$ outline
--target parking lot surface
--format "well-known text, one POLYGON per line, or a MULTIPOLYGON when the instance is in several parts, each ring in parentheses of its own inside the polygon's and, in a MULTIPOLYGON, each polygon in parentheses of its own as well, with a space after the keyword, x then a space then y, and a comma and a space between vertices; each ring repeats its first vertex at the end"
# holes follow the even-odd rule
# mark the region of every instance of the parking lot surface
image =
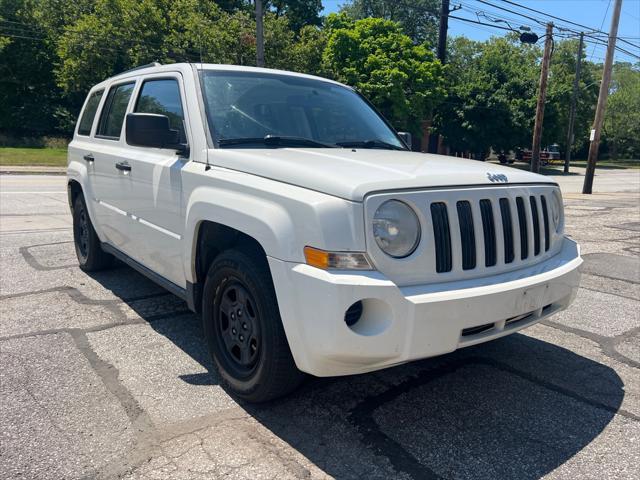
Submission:
POLYGON ((640 170, 602 171, 596 179, 594 190, 605 192, 587 196, 576 194, 581 177, 557 177, 565 190, 566 231, 581 244, 585 261, 582 284, 573 307, 549 320, 506 338, 439 357, 365 375, 330 379, 311 378, 293 395, 266 405, 247 405, 233 399, 218 384, 202 336, 200 320, 187 310, 186 304, 125 266, 90 275, 80 272, 75 259, 64 177, 0 175, 0 478, 41 479, 123 478, 128 479, 298 479, 302 478, 437 479, 638 478, 640 456, 640 170))

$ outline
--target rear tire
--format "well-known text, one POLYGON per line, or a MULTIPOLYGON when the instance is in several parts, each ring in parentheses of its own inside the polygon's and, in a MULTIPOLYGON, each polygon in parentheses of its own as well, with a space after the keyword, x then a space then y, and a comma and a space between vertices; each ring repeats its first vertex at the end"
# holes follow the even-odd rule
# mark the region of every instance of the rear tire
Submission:
POLYGON ((79 264, 80 269, 89 272, 102 270, 112 265, 113 257, 102 250, 101 245, 89 216, 84 198, 80 193, 77 197, 74 203, 73 220, 73 232, 75 249, 79 264))
POLYGON ((203 290, 203 320, 205 336, 208 343, 214 366, 224 387, 240 398, 250 402, 264 402, 288 394, 299 386, 305 375, 297 369, 289 347, 281 320, 271 277, 266 259, 237 250, 228 250, 218 256, 209 269, 203 290))

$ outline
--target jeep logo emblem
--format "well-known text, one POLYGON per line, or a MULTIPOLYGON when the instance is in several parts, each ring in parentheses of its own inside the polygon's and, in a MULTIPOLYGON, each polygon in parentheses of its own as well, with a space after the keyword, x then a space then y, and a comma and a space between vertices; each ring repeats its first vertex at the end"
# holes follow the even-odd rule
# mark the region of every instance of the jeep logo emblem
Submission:
POLYGON ((508 182, 508 178, 506 175, 502 174, 495 174, 488 172, 487 173, 487 178, 492 182, 500 182, 504 183, 508 182))

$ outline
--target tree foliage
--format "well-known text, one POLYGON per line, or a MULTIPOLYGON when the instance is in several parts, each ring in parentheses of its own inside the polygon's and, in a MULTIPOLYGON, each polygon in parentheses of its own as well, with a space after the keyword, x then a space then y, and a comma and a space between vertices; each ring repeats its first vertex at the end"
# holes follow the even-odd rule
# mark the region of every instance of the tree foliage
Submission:
POLYGON ((607 109, 605 115, 604 133, 613 158, 638 158, 640 154, 640 63, 633 65, 626 63, 617 63, 614 67, 607 109))
POLYGON ((341 11, 353 19, 361 19, 373 17, 380 18, 397 22, 401 25, 404 32, 416 43, 425 43, 434 44, 437 36, 440 5, 440 0, 415 0, 408 2, 404 2, 396 0, 350 0, 341 7, 341 11))
MULTIPOLYGON (((369 98, 397 128, 420 135, 421 124, 435 110, 434 126, 453 151, 481 152, 530 146, 534 118, 541 53, 540 47, 521 44, 514 35, 477 42, 462 38, 449 38, 449 64, 444 68, 435 60, 432 52, 440 0, 401 2, 394 0, 348 0, 340 13, 321 18, 321 0, 265 0, 265 57, 267 66, 330 77, 352 85, 369 98)), ((88 89, 97 82, 129 68, 154 61, 168 63, 184 61, 255 65, 256 48, 254 2, 248 0, 0 0, 0 132, 15 135, 69 134, 88 89)), ((640 157, 640 85, 640 65, 617 63, 614 70, 602 142, 615 155, 640 157)), ((542 144, 559 143, 564 149, 575 68, 576 40, 556 40, 551 65, 542 144)), ((586 60, 584 53, 575 124, 575 154, 584 155, 593 118, 602 66, 586 60)))
POLYGON ((437 130, 444 136, 447 144, 455 151, 469 151, 485 155, 491 147, 497 150, 507 150, 530 142, 535 110, 539 49, 533 46, 523 46, 514 37, 495 37, 486 42, 476 42, 460 37, 451 42, 447 75, 449 94, 436 119, 437 130))
POLYGON ((424 45, 414 45, 411 39, 402 32, 402 28, 398 23, 378 18, 370 18, 354 21, 343 14, 338 15, 333 14, 327 20, 329 38, 324 54, 324 62, 328 70, 332 72, 336 79, 353 86, 374 103, 396 128, 419 134, 420 124, 444 95, 444 82, 442 66, 435 58, 433 53, 424 45))

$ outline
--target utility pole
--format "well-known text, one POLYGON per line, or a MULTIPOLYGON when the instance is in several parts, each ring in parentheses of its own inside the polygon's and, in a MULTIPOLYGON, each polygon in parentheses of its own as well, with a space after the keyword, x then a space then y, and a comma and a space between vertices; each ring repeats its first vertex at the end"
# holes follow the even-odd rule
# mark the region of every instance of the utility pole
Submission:
POLYGON ((256 31, 256 63, 257 67, 264 67, 265 64, 264 59, 264 41, 263 18, 263 9, 262 0, 255 0, 256 31))
POLYGON ((575 118, 576 104, 579 88, 579 82, 581 70, 581 65, 584 37, 584 33, 580 32, 579 43, 576 59, 576 65, 573 89, 569 119, 566 147, 566 154, 564 166, 564 172, 565 174, 569 173, 571 154, 571 150, 573 143, 573 134, 575 118))
POLYGON ((539 173, 540 167, 540 147, 544 114, 548 76, 552 45, 553 23, 549 22, 546 27, 545 45, 541 68, 541 73, 539 83, 539 88, 534 129, 532 150, 531 167, 531 172, 539 173))
POLYGON ((615 47, 622 2, 622 0, 616 0, 612 16, 602 80, 600 87, 593 128, 590 139, 591 141, 589 150, 587 166, 582 193, 591 195, 597 159, 601 133, 612 70, 615 47))
MULTIPOLYGON (((448 25, 448 19, 450 13, 461 8, 461 6, 456 6, 452 9, 450 9, 450 0, 442 0, 441 4, 439 26, 437 53, 437 57, 443 65, 446 63, 446 52, 448 25)), ((421 145, 421 151, 426 152, 432 152, 437 153, 439 140, 436 136, 432 136, 430 132, 431 129, 432 115, 431 115, 421 123, 423 133, 421 145)))
POLYGON ((446 60, 446 50, 448 27, 448 19, 450 11, 450 0, 442 0, 440 13, 439 28, 438 40, 437 53, 437 57, 443 65, 446 60))

